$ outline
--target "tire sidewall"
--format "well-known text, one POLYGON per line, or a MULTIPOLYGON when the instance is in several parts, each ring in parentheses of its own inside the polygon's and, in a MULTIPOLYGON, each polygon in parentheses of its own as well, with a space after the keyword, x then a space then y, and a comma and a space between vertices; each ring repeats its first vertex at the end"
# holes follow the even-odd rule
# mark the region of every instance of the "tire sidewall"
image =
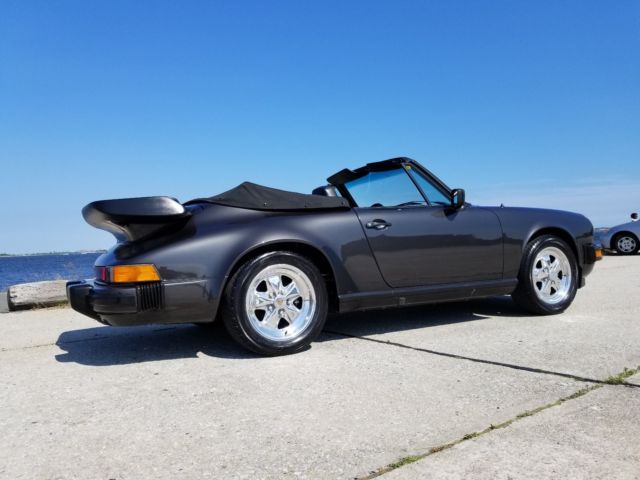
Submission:
POLYGON ((578 289, 579 273, 577 261, 575 254, 566 242, 556 236, 546 235, 533 240, 527 247, 519 276, 519 282, 525 286, 526 292, 528 299, 539 313, 544 314, 552 314, 561 313, 569 307, 574 299, 578 289), (560 302, 555 304, 549 304, 540 299, 536 293, 534 285, 531 276, 534 261, 539 252, 548 247, 554 247, 559 249, 566 255, 571 267, 571 284, 569 292, 566 298, 560 302))
POLYGON ((234 326, 240 329, 246 340, 250 343, 249 348, 263 354, 275 355, 294 352, 304 348, 318 336, 322 330, 327 316, 328 306, 328 295, 325 281, 315 265, 302 256, 289 252, 270 252, 257 257, 246 263, 237 273, 232 280, 226 301, 231 302, 233 307, 234 318, 226 318, 225 322, 236 322, 234 326), (313 318, 310 325, 302 334, 287 342, 278 342, 265 338, 254 329, 249 318, 245 303, 247 292, 253 278, 265 268, 276 264, 288 264, 301 270, 310 280, 315 291, 316 306, 313 318))

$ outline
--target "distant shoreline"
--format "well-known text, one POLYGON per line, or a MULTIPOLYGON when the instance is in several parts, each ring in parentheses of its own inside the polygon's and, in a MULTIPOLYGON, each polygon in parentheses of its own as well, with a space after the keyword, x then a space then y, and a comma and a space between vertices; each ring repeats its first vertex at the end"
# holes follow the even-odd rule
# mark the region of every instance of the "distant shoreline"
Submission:
POLYGON ((43 256, 68 255, 87 254, 97 254, 106 253, 106 250, 102 249, 103 250, 83 250, 79 251, 45 252, 32 253, 18 254, 0 253, 0 257, 20 257, 43 256))

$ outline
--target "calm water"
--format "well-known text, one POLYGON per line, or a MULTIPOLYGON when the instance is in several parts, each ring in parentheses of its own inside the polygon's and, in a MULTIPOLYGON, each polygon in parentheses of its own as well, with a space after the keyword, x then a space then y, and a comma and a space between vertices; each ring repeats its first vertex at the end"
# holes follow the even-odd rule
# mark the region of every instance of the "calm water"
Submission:
POLYGON ((94 276, 93 271, 93 263, 100 254, 96 253, 89 253, 85 254, 49 255, 11 257, 0 257, 0 291, 6 290, 9 286, 21 283, 60 279, 71 280, 90 278, 94 276))

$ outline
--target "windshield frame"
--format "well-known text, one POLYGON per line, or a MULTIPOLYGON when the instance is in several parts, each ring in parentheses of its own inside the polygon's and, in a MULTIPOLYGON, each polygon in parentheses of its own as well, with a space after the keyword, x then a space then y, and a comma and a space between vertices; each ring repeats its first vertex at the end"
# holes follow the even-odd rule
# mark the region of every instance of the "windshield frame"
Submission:
POLYGON ((428 182, 447 198, 451 198, 451 190, 446 184, 416 161, 406 158, 401 158, 388 161, 372 163, 365 166, 354 171, 347 171, 350 178, 344 180, 346 181, 332 183, 343 197, 347 199, 354 208, 372 208, 370 207, 360 206, 347 187, 347 184, 355 180, 365 177, 373 172, 389 171, 393 170, 402 169, 409 178, 418 191, 424 202, 423 205, 387 206, 372 207, 375 208, 396 208, 435 207, 444 207, 440 203, 433 204, 423 190, 414 175, 421 175, 424 181, 428 182), (415 171, 413 174, 411 170, 415 171))

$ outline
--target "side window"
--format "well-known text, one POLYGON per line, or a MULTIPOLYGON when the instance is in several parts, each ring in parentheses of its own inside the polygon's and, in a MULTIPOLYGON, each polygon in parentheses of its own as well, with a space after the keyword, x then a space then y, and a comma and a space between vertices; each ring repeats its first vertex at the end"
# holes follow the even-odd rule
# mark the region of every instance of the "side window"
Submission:
POLYGON ((375 172, 371 172, 364 176, 355 180, 346 183, 345 186, 359 207, 367 207, 417 205, 425 205, 426 202, 406 172, 402 167, 397 169, 375 172))
POLYGON ((421 173, 414 169, 410 169, 410 174, 417 182, 429 201, 433 205, 442 205, 447 206, 451 205, 451 201, 449 197, 421 173))

